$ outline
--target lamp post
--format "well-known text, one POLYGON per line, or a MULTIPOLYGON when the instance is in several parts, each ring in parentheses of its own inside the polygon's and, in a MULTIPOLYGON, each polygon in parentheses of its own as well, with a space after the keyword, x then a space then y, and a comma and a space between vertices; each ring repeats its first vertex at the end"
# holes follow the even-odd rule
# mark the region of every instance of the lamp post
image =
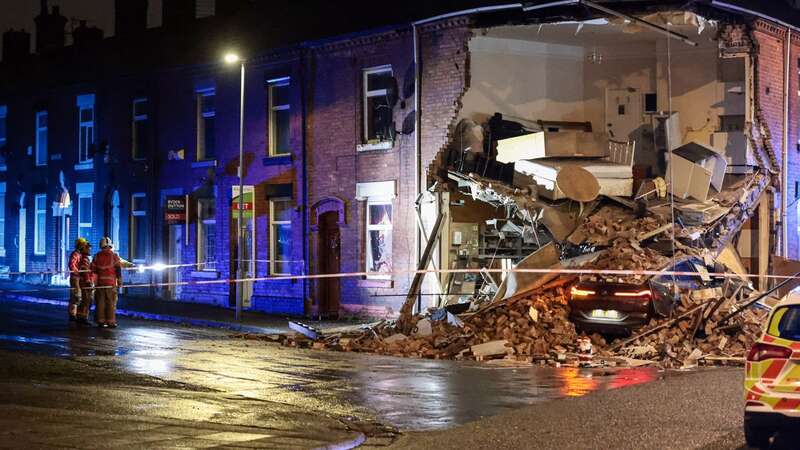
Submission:
POLYGON ((245 72, 245 60, 240 58, 238 54, 234 53, 227 53, 224 57, 225 64, 232 65, 238 63, 240 64, 240 113, 239 136, 239 165, 238 172, 239 182, 237 238, 238 239, 237 264, 237 281, 235 284, 237 291, 235 313, 235 320, 240 321, 243 307, 243 298, 244 292, 241 284, 244 277, 244 236, 243 209, 244 205, 243 178, 243 144, 244 110, 245 72))

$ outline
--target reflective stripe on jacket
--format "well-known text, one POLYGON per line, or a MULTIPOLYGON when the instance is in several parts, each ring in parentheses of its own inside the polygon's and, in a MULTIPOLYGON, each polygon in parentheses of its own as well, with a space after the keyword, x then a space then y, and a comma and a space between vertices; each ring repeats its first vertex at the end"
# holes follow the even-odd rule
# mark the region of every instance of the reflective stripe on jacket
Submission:
POLYGON ((70 255, 68 266, 70 273, 70 278, 80 278, 80 272, 79 274, 80 267, 80 263, 83 255, 77 250, 74 250, 70 255))

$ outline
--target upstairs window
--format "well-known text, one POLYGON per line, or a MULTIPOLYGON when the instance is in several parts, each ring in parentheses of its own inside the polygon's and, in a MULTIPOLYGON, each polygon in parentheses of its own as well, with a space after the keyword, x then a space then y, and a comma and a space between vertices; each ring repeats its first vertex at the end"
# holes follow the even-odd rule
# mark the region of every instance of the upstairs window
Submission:
POLYGON ((368 144, 376 144, 393 140, 392 110, 393 106, 391 99, 394 89, 394 80, 391 65, 364 70, 363 74, 364 122, 364 141, 368 144))
POLYGON ((269 117, 269 125, 268 129, 269 137, 269 156, 279 156, 291 153, 289 141, 290 115, 290 102, 289 98, 290 88, 290 80, 288 77, 275 80, 269 80, 268 85, 269 117))
POLYGON ((149 118, 148 100, 144 98, 133 100, 132 109, 132 158, 135 160, 141 160, 146 158, 147 152, 149 118))
POLYGON ((94 97, 93 93, 88 95, 82 95, 78 97, 78 109, 79 127, 78 131, 79 135, 78 144, 78 163, 86 163, 90 162, 92 157, 91 152, 92 147, 95 141, 95 122, 94 97))
POLYGON ((142 193, 137 193, 132 195, 131 202, 130 236, 131 240, 130 247, 132 260, 136 263, 142 263, 146 262, 148 226, 147 219, 146 194, 142 193))
POLYGON ((215 92, 213 89, 198 92, 196 97, 197 101, 197 161, 212 160, 216 158, 215 143, 215 118, 216 114, 215 99, 215 92))
POLYGON ((5 166, 5 158, 4 154, 7 141, 7 107, 4 105, 0 105, 0 165, 5 166))
POLYGON ((36 129, 35 144, 35 160, 37 166, 43 166, 47 164, 48 152, 48 113, 45 111, 36 112, 35 125, 36 129))

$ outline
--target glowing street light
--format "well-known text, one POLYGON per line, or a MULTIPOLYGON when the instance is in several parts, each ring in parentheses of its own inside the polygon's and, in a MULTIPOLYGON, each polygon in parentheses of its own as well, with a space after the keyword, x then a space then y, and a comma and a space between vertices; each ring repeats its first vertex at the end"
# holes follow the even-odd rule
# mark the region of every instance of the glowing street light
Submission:
MULTIPOLYGON (((240 118, 239 129, 239 166, 238 170, 239 182, 238 213, 238 246, 237 279, 240 280, 244 278, 244 271, 243 262, 244 254, 243 211, 244 207, 243 172, 243 142, 244 112, 245 70, 245 62, 237 53, 229 52, 224 55, 224 62, 229 65, 240 63, 240 118)), ((235 284, 237 291, 235 313, 236 320, 241 320, 241 313, 243 305, 243 290, 241 285, 235 284)))

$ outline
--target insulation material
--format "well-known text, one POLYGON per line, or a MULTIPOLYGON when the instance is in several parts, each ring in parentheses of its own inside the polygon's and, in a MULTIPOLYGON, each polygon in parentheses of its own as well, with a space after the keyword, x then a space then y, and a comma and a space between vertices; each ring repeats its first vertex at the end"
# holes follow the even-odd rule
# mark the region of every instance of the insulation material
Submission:
POLYGON ((497 161, 503 163, 513 163, 522 160, 538 159, 552 157, 604 157, 608 155, 608 140, 606 135, 602 133, 596 133, 573 131, 562 131, 558 132, 539 132, 512 138, 499 140, 497 144, 497 161))
POLYGON ((685 199, 691 197, 700 201, 705 201, 709 199, 712 187, 718 191, 722 190, 723 182, 727 167, 725 157, 712 149, 696 142, 692 142, 675 149, 672 153, 670 167, 667 171, 667 181, 672 187, 672 192, 675 197, 685 199))
POLYGON ((556 179, 561 169, 567 165, 576 165, 588 171, 596 178, 600 188, 599 195, 616 196, 630 197, 633 192, 633 175, 631 166, 618 164, 609 161, 598 159, 589 159, 585 160, 579 159, 557 158, 533 161, 518 161, 515 165, 515 171, 530 177, 536 182, 541 196, 553 200, 558 200, 566 198, 563 192, 557 187, 556 179))

